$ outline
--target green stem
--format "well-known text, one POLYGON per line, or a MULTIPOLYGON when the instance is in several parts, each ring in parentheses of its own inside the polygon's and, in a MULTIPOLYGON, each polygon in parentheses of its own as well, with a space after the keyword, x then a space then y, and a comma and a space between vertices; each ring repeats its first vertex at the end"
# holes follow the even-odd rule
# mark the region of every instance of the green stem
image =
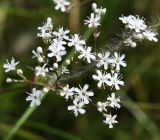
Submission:
MULTIPOLYGON (((10 140, 15 134, 22 126, 26 121, 32 114, 37 108, 37 106, 33 107, 29 107, 24 113, 18 121, 14 126, 9 133, 4 139, 5 140, 10 140)), ((65 60, 69 59, 71 61, 75 54, 75 50, 73 48, 68 54, 65 59, 62 63, 60 67, 66 66, 65 65, 65 60)), ((88 40, 88 39, 92 33, 93 31, 90 29, 86 30, 86 31, 83 36, 83 39, 88 40)), ((46 97, 46 93, 42 98, 41 100, 42 100, 46 97)))

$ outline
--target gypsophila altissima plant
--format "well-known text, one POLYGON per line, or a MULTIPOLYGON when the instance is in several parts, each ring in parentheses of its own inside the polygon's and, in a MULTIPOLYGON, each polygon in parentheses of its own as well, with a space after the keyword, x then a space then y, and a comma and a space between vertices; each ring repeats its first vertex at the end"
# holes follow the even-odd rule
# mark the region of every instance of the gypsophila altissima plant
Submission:
MULTIPOLYGON (((88 46, 86 41, 79 33, 71 34, 69 29, 66 29, 62 26, 56 29, 54 26, 54 22, 49 16, 46 21, 42 26, 38 27, 38 31, 37 36, 42 39, 47 47, 47 49, 39 47, 32 51, 33 56, 32 59, 37 59, 37 65, 33 69, 34 76, 36 77, 34 81, 27 78, 24 74, 22 69, 17 68, 20 62, 15 60, 13 57, 9 61, 8 58, 3 66, 6 73, 11 71, 15 71, 19 78, 15 79, 7 78, 6 81, 7 83, 16 82, 23 82, 35 84, 31 92, 26 92, 27 94, 26 101, 29 102, 31 107, 40 105, 43 97, 50 91, 56 91, 58 95, 62 97, 67 101, 73 102, 66 108, 70 111, 76 116, 82 115, 86 113, 86 106, 93 105, 104 117, 103 123, 107 124, 109 128, 113 128, 113 125, 118 122, 116 121, 117 115, 111 112, 121 107, 120 102, 120 97, 115 92, 125 85, 122 76, 121 69, 126 67, 127 65, 125 61, 125 54, 121 54, 119 47, 124 46, 136 47, 140 41, 147 40, 155 42, 159 42, 157 37, 158 33, 155 26, 149 25, 146 24, 146 19, 137 15, 135 16, 131 15, 127 16, 122 16, 118 18, 125 26, 125 30, 121 40, 113 46, 108 45, 100 50, 96 50, 96 42, 94 42, 93 46, 88 46), (76 77, 79 74, 75 75, 74 74, 73 70, 69 70, 68 67, 76 58, 85 62, 87 69, 79 72, 80 76, 86 72, 91 68, 94 72, 90 76, 95 82, 97 88, 103 88, 101 89, 109 88, 110 92, 106 98, 101 101, 93 101, 92 98, 96 93, 90 88, 89 84, 85 83, 84 85, 76 85, 72 87, 67 83, 66 83, 64 79, 68 79, 76 77)), ((95 40, 100 36, 99 27, 103 18, 106 13, 106 8, 98 7, 96 3, 92 3, 92 8, 93 12, 84 20, 84 25, 91 29, 93 33, 95 40)), ((55 4, 55 10, 59 10, 62 12, 68 12, 73 7, 69 0, 52 0, 55 4)))

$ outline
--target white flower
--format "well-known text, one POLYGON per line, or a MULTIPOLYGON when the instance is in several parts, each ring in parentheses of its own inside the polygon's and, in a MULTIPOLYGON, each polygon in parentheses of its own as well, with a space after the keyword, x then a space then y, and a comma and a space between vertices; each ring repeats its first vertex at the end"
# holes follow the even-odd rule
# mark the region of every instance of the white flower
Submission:
POLYGON ((112 87, 115 86, 115 89, 118 90, 120 89, 119 85, 124 85, 124 82, 119 80, 121 78, 119 78, 117 73, 114 73, 110 78, 110 83, 112 87))
POLYGON ((92 6, 93 11, 99 16, 104 15, 106 12, 106 8, 102 8, 101 6, 101 8, 97 8, 97 4, 95 3, 93 3, 92 6))
POLYGON ((98 68, 102 66, 103 66, 106 71, 108 68, 108 66, 110 62, 110 57, 109 59, 110 53, 108 52, 103 53, 105 54, 101 53, 98 53, 98 55, 99 59, 97 64, 96 65, 98 68))
POLYGON ((48 54, 48 57, 54 57, 52 56, 56 57, 57 61, 58 62, 62 60, 62 55, 63 57, 66 53, 65 47, 62 46, 65 44, 66 44, 66 42, 55 39, 54 39, 52 43, 49 47, 49 50, 52 52, 48 54))
POLYGON ((78 113, 83 114, 85 114, 86 111, 83 109, 84 105, 84 103, 82 102, 77 102, 75 99, 73 102, 74 105, 72 105, 68 106, 68 110, 74 111, 73 112, 75 116, 78 116, 78 113))
POLYGON ((131 20, 135 17, 131 15, 127 16, 123 16, 122 14, 122 17, 119 17, 119 20, 123 21, 121 22, 125 24, 130 24, 131 20))
POLYGON ((120 103, 119 105, 120 101, 119 97, 117 98, 115 97, 115 93, 112 93, 110 98, 110 96, 108 96, 107 100, 111 101, 110 102, 110 104, 109 105, 114 108, 120 108, 120 103))
POLYGON ((88 20, 85 20, 85 25, 89 24, 88 25, 89 29, 90 28, 94 27, 92 28, 97 28, 100 24, 100 16, 97 16, 93 13, 92 12, 90 17, 88 17, 88 20))
POLYGON ((65 40, 63 39, 68 40, 69 38, 69 36, 67 34, 71 31, 67 30, 64 30, 62 26, 61 28, 59 28, 57 32, 55 30, 53 33, 54 36, 58 38, 58 40, 65 40))
POLYGON ((91 60, 95 60, 96 58, 93 53, 91 53, 92 48, 90 47, 84 47, 86 48, 82 48, 80 51, 80 55, 78 57, 79 59, 83 59, 81 58, 86 59, 87 59, 87 62, 90 63, 91 63, 91 60))
POLYGON ((116 67, 116 70, 119 71, 120 70, 120 66, 126 67, 127 66, 124 60, 122 60, 126 57, 125 56, 123 53, 120 57, 120 53, 119 55, 116 51, 114 54, 114 55, 110 61, 112 63, 113 67, 116 67))
POLYGON ((70 88, 69 87, 68 83, 65 87, 63 87, 60 93, 61 96, 65 96, 63 97, 68 100, 70 96, 71 99, 74 94, 74 87, 70 88))
POLYGON ((38 27, 39 33, 37 35, 38 37, 42 37, 43 39, 48 40, 52 37, 52 31, 53 27, 52 20, 49 16, 49 18, 47 18, 47 22, 41 27, 38 27))
POLYGON ((55 8, 56 10, 60 9, 63 13, 64 12, 68 9, 67 8, 70 4, 71 3, 67 1, 69 0, 53 0, 56 5, 55 8))
POLYGON ((138 17, 140 16, 136 16, 128 15, 130 16, 125 17, 127 16, 123 16, 119 18, 124 24, 126 24, 127 27, 131 29, 136 30, 134 31, 138 33, 145 30, 146 30, 147 26, 143 18, 138 17))
POLYGON ((83 102, 84 104, 88 104, 90 100, 89 96, 90 98, 90 96, 94 96, 94 93, 91 91, 87 91, 89 87, 88 83, 87 85, 86 83, 82 89, 80 85, 79 87, 81 88, 75 88, 74 91, 75 91, 77 95, 75 99, 77 102, 83 102))
POLYGON ((78 34, 74 34, 76 35, 73 35, 71 39, 69 39, 70 42, 68 44, 69 47, 74 46, 76 47, 74 48, 78 51, 82 49, 83 47, 84 44, 85 46, 85 41, 84 40, 80 40, 80 38, 78 34))
POLYGON ((107 112, 106 106, 107 107, 108 106, 108 102, 97 102, 97 108, 99 112, 103 112, 103 111, 107 112))
POLYGON ((111 82, 110 81, 111 75, 108 73, 104 73, 103 75, 102 71, 98 70, 97 69, 97 74, 99 75, 93 75, 92 77, 93 79, 98 81, 98 84, 97 85, 99 88, 103 86, 105 89, 105 84, 109 85, 110 86, 111 86, 111 82))
POLYGON ((143 32, 143 34, 147 39, 151 41, 158 42, 158 39, 156 37, 157 33, 155 33, 149 30, 145 30, 147 31, 143 32))
POLYGON ((16 65, 20 64, 19 63, 19 60, 17 63, 13 57, 10 64, 7 58, 6 63, 7 61, 7 63, 3 65, 4 69, 6 69, 5 72, 8 72, 16 69, 16 65))
POLYGON ((139 17, 140 16, 135 16, 137 17, 132 17, 132 19, 129 23, 128 27, 131 29, 133 29, 137 32, 140 33, 138 32, 142 31, 146 30, 147 26, 145 23, 144 19, 139 17))
POLYGON ((38 66, 35 68, 36 73, 35 71, 36 76, 40 76, 45 77, 47 75, 45 74, 49 72, 48 68, 45 68, 46 64, 45 63, 42 67, 38 66))
POLYGON ((115 123, 119 123, 115 120, 117 116, 117 115, 112 116, 111 114, 107 115, 109 114, 104 115, 106 116, 106 119, 103 121, 104 123, 109 125, 109 128, 113 128, 113 124, 115 123))
POLYGON ((125 40, 124 43, 126 46, 131 46, 129 47, 135 48, 137 46, 136 42, 135 42, 130 38, 129 38, 125 40))
POLYGON ((42 93, 42 91, 40 90, 36 90, 36 88, 33 88, 32 90, 32 94, 28 94, 30 95, 26 98, 26 101, 31 101, 30 105, 31 107, 34 106, 39 106, 41 104, 40 97, 42 93))

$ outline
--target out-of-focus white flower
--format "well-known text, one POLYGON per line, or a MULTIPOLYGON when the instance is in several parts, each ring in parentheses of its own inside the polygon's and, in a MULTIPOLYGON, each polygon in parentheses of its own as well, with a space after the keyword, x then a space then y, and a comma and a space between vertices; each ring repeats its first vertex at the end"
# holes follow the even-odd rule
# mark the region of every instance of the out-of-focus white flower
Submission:
POLYGON ((119 17, 119 20, 123 21, 121 22, 128 25, 129 23, 130 25, 131 20, 135 17, 131 15, 127 16, 123 16, 122 14, 122 17, 119 17))
POLYGON ((62 12, 66 12, 67 8, 70 4, 71 3, 67 0, 53 0, 56 5, 55 8, 57 11, 59 8, 62 12))
POLYGON ((117 98, 115 97, 115 93, 112 93, 110 97, 109 95, 107 98, 108 101, 110 101, 109 105, 114 108, 120 108, 120 103, 119 105, 120 101, 119 97, 117 98))
POLYGON ((38 27, 39 33, 37 35, 38 37, 42 37, 43 39, 48 41, 49 40, 51 39, 52 35, 52 31, 53 27, 52 20, 49 16, 47 19, 47 21, 42 27, 38 27))
POLYGON ((77 114, 85 114, 86 111, 85 110, 84 108, 83 110, 84 104, 83 102, 77 102, 75 99, 73 102, 74 105, 72 105, 68 106, 68 110, 72 111, 76 117, 77 116, 79 115, 77 114))
POLYGON ((11 83, 13 80, 11 78, 7 78, 6 81, 7 83, 11 83))
POLYGON ((42 91, 40 90, 36 90, 36 88, 33 88, 32 90, 32 94, 28 94, 30 95, 26 98, 26 101, 31 101, 30 105, 31 107, 35 106, 39 106, 41 104, 40 97, 42 95, 42 91))
POLYGON ((129 38, 125 40, 124 43, 126 46, 131 46, 129 47, 135 48, 137 46, 136 42, 135 42, 130 38, 129 38))
POLYGON ((39 76, 46 77, 46 72, 47 74, 49 72, 48 68, 44 68, 46 67, 46 65, 45 63, 42 67, 40 66, 35 67, 35 69, 36 73, 35 71, 36 76, 39 76))
POLYGON ((119 78, 117 73, 114 73, 110 78, 110 83, 112 87, 114 86, 116 90, 119 90, 120 89, 119 85, 124 85, 124 82, 122 81, 120 81, 120 76, 119 78))
POLYGON ((93 53, 91 53, 92 48, 90 47, 85 47, 80 50, 80 55, 78 57, 79 59, 83 59, 81 58, 86 59, 87 59, 87 62, 90 63, 91 63, 91 60, 95 60, 96 58, 93 53))
POLYGON ((94 12, 95 13, 99 16, 104 15, 106 12, 106 8, 101 8, 103 7, 97 8, 97 4, 95 3, 93 3, 92 6, 92 8, 94 12))
POLYGON ((79 87, 81 88, 75 88, 74 91, 75 91, 77 95, 75 99, 75 100, 79 102, 83 102, 84 104, 88 104, 91 99, 88 97, 93 96, 94 96, 94 93, 91 91, 87 91, 89 87, 88 83, 87 85, 86 83, 82 89, 80 85, 79 87))
POLYGON ((149 30, 145 30, 147 31, 143 32, 144 37, 149 40, 151 41, 158 42, 158 38, 156 38, 156 37, 158 33, 155 33, 149 30))
POLYGON ((58 29, 58 31, 54 31, 53 34, 56 38, 57 37, 58 40, 68 40, 69 38, 69 36, 67 34, 71 31, 67 30, 64 30, 62 26, 61 28, 58 29))
POLYGON ((74 87, 70 88, 69 87, 68 83, 65 87, 64 86, 60 92, 60 96, 64 96, 64 97, 67 101, 69 98, 70 97, 71 99, 74 94, 74 90, 75 88, 74 87))
POLYGON ((111 82, 110 81, 111 75, 108 73, 104 73, 103 75, 102 71, 98 70, 97 71, 97 75, 93 75, 92 77, 93 79, 98 81, 98 84, 97 85, 99 88, 103 86, 105 89, 105 84, 111 86, 111 82))
POLYGON ((104 123, 109 125, 109 128, 113 128, 113 124, 118 123, 115 119, 116 119, 117 115, 112 116, 111 114, 105 114, 106 119, 103 121, 104 123))
POLYGON ((19 64, 19 60, 17 63, 13 57, 11 61, 9 64, 8 58, 6 61, 7 63, 3 65, 4 69, 6 69, 5 72, 10 72, 8 71, 16 70, 16 64, 17 66, 19 64))
POLYGON ((103 66, 106 71, 108 68, 109 63, 110 65, 110 58, 111 60, 110 56, 110 52, 105 52, 104 54, 102 53, 98 53, 98 61, 96 65, 98 68, 102 66, 103 66))
POLYGON ((82 50, 83 46, 84 44, 85 46, 85 41, 80 39, 80 36, 77 34, 76 34, 72 36, 70 40, 69 38, 70 43, 69 41, 68 46, 70 46, 68 47, 75 46, 76 51, 78 51, 82 50))
POLYGON ((126 26, 132 30, 135 30, 135 32, 140 33, 138 32, 145 31, 147 27, 147 26, 145 22, 144 18, 140 18, 139 16, 135 16, 129 15, 130 16, 125 17, 127 16, 123 16, 119 18, 125 25, 126 23, 126 26))
POLYGON ((87 18, 89 19, 84 21, 86 26, 87 24, 89 28, 97 28, 100 24, 100 17, 95 15, 94 13, 91 13, 91 16, 87 18))

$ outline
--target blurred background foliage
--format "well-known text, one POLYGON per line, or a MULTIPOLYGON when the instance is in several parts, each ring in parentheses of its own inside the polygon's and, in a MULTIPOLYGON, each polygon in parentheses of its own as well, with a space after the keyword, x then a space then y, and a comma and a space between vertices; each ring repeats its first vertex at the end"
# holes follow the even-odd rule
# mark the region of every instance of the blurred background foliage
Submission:
MULTIPOLYGON (((128 67, 123 70, 125 85, 118 94, 121 96, 122 103, 122 107, 119 111, 113 112, 118 114, 118 119, 119 123, 112 129, 108 129, 108 126, 102 124, 103 117, 92 106, 87 107, 87 114, 76 118, 66 110, 68 104, 64 99, 51 92, 47 96, 42 103, 17 132, 12 139, 15 140, 160 140, 160 44, 147 42, 140 43, 136 49, 126 48, 122 50, 126 55, 126 59, 128 67)), ((60 12, 54 10, 54 5, 52 0, 1 0, 0 3, 0 139, 3 139, 9 132, 22 115, 29 105, 25 100, 26 96, 26 91, 30 91, 30 86, 25 84, 6 84, 5 81, 6 76, 2 66, 6 58, 10 58, 14 56, 22 62, 24 72, 31 80, 33 72, 28 70, 26 66, 33 66, 37 63, 31 59, 31 51, 39 45, 43 46, 44 45, 41 40, 36 37, 37 29, 48 16, 52 17, 55 27, 63 26, 72 30, 72 33, 78 32, 82 35, 86 30, 86 26, 83 25, 83 21, 90 13, 92 0, 81 7, 77 7, 72 10, 70 14, 63 14, 60 12)), ((106 44, 112 38, 122 31, 124 27, 118 19, 122 14, 127 15, 131 14, 135 15, 137 14, 145 17, 151 21, 153 17, 160 15, 160 0, 94 0, 100 5, 107 8, 107 13, 100 28, 101 32, 97 45, 99 49, 106 44)), ((95 101, 106 97, 109 91, 93 89, 96 94, 95 101)), ((74 85, 77 85, 82 82, 86 82, 86 79, 75 79, 74 85)), ((76 63, 71 66, 75 69, 81 65, 76 63)), ((88 82, 94 87, 95 84, 89 78, 88 82)), ((93 37, 91 36, 88 42, 91 46, 93 37)), ((72 0, 73 3, 78 3, 78 0, 72 0)), ((11 74, 7 76, 13 77, 15 76, 11 74)))

